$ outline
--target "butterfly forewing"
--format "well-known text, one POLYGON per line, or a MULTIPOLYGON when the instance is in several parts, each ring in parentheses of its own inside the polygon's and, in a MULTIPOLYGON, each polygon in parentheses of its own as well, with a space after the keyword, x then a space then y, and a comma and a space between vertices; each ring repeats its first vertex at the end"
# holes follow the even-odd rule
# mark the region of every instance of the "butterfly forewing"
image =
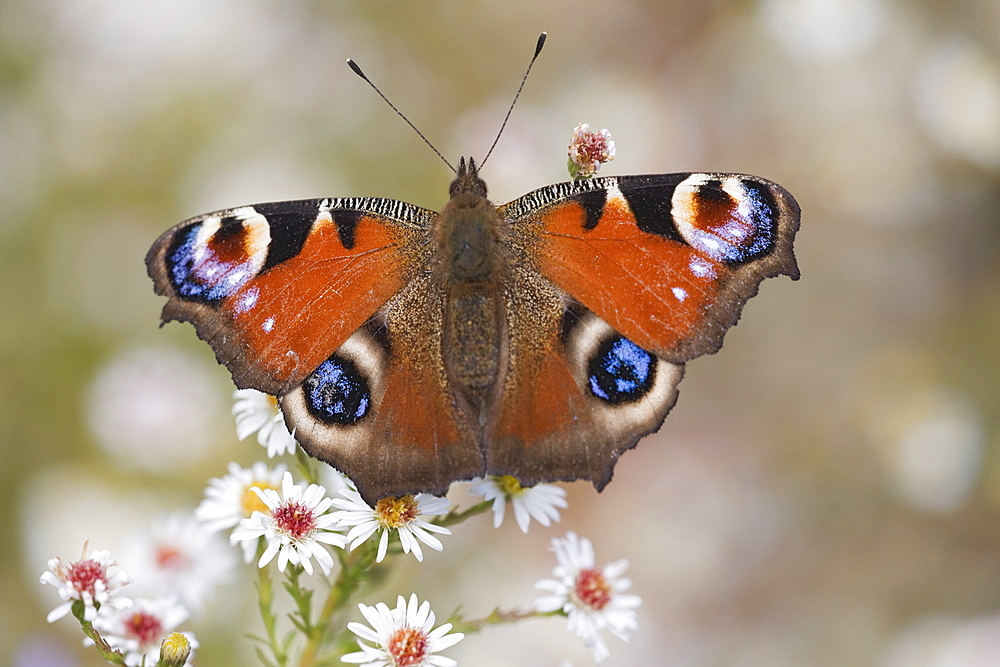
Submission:
POLYGON ((412 278, 413 267, 427 249, 417 241, 435 213, 387 199, 319 199, 255 205, 221 211, 187 220, 162 235, 149 252, 145 261, 158 293, 169 297, 161 319, 190 321, 213 348, 219 361, 230 369, 237 385, 278 394, 301 382, 412 278))
POLYGON ((796 202, 783 188, 767 180, 740 174, 674 174, 613 177, 559 184, 540 189, 499 208, 517 237, 522 238, 540 272, 635 343, 672 363, 682 363, 698 355, 716 351, 727 328, 736 322, 745 301, 755 294, 762 279, 780 274, 799 276, 791 246, 800 216, 796 202))

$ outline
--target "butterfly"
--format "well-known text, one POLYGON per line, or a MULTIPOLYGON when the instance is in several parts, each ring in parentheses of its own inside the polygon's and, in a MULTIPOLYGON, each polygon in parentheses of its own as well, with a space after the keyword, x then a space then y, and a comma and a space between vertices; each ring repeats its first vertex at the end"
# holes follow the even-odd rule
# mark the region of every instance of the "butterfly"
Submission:
POLYGON ((161 235, 145 260, 157 293, 168 298, 161 319, 191 322, 239 387, 257 389, 277 397, 286 423, 305 451, 344 472, 367 501, 421 492, 444 494, 452 482, 488 475, 512 475, 524 486, 556 480, 590 480, 599 491, 607 484, 620 454, 660 427, 674 403, 686 361, 716 350, 763 279, 781 274, 799 278, 792 242, 799 223, 799 206, 785 188, 756 176, 721 173, 688 173, 605 177, 548 185, 500 206, 490 202, 475 161, 462 159, 441 213, 387 198, 331 198, 258 204, 214 212, 184 221, 161 235))

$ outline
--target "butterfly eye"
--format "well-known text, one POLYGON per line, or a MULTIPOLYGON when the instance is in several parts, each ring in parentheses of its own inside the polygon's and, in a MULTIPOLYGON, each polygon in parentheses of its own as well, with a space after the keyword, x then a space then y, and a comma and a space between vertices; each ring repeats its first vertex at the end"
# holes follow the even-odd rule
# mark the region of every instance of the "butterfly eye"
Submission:
POLYGON ((368 383, 356 365, 350 360, 334 355, 320 365, 303 383, 307 408, 315 418, 327 424, 352 425, 367 415, 371 402, 371 393, 368 383))
POLYGON ((646 395, 652 388, 655 377, 656 359, 649 353, 622 336, 608 339, 600 345, 589 363, 589 375, 588 379, 591 392, 600 399, 615 404, 634 402, 646 395))

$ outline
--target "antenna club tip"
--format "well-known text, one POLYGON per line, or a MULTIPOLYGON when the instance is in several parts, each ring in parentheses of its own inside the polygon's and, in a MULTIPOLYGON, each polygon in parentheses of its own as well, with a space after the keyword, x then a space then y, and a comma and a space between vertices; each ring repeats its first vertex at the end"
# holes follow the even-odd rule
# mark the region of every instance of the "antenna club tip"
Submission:
POLYGON ((357 75, 366 80, 367 78, 361 69, 353 59, 347 57, 346 63, 357 75))
POLYGON ((539 36, 536 44, 534 57, 538 57, 537 56, 543 47, 547 38, 547 32, 542 32, 539 36))

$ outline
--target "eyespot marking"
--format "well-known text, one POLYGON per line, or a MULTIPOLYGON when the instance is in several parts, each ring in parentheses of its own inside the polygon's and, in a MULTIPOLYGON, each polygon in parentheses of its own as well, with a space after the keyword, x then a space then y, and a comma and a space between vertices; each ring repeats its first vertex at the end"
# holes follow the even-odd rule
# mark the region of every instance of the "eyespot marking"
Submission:
POLYGON ((308 376, 303 383, 306 407, 316 419, 326 424, 353 425, 368 414, 371 403, 371 392, 367 380, 354 362, 334 354, 308 376))
POLYGON ((620 335, 602 343, 590 361, 588 368, 588 379, 590 390, 597 397, 607 402, 616 404, 633 402, 639 400, 649 392, 653 385, 655 377, 656 357, 620 335))

